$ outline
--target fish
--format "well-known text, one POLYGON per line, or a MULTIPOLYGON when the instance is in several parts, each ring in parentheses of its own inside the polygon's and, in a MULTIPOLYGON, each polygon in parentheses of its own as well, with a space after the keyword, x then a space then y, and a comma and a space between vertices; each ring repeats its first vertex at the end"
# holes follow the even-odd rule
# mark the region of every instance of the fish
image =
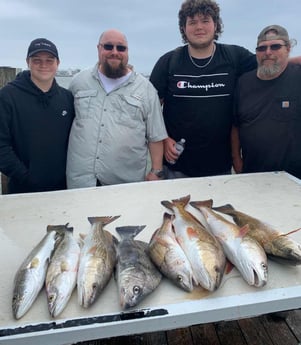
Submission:
POLYGON ((80 257, 77 279, 78 302, 80 306, 87 308, 91 306, 96 300, 109 281, 113 273, 114 267, 116 263, 116 246, 118 242, 117 238, 103 227, 120 217, 120 216, 109 217, 111 216, 104 216, 102 217, 88 217, 88 220, 92 226, 90 231, 83 240, 80 257))
POLYGON ((226 204, 218 207, 214 207, 213 209, 224 214, 231 216, 236 224, 241 227, 248 224, 249 228, 248 235, 254 238, 261 244, 269 258, 280 263, 295 266, 301 264, 301 244, 287 236, 295 231, 293 231, 286 234, 278 230, 271 225, 265 222, 237 210, 230 204, 226 204))
POLYGON ((249 285, 257 287, 262 287, 266 285, 268 277, 268 272, 267 257, 265 252, 261 245, 254 239, 248 235, 249 229, 247 225, 241 228, 235 224, 229 221, 219 214, 212 210, 213 200, 198 201, 193 201, 189 204, 200 211, 204 217, 212 234, 219 240, 228 259, 238 270, 249 285))
POLYGON ((24 316, 32 306, 38 295, 44 285, 47 270, 51 256, 55 246, 55 244, 59 237, 57 231, 56 233, 57 226, 53 225, 48 225, 46 234, 39 243, 35 246, 22 263, 15 275, 14 280, 14 284, 12 300, 12 309, 13 317, 17 320, 24 316))
POLYGON ((116 277, 121 308, 126 309, 134 307, 140 303, 143 299, 157 288, 161 281, 162 275, 151 260, 147 252, 148 250, 148 243, 134 239, 145 227, 145 225, 141 226, 127 226, 117 227, 116 231, 121 238, 117 247, 116 277))
POLYGON ((160 228, 155 231, 150 239, 148 251, 150 257, 161 272, 165 276, 185 291, 190 292, 193 290, 193 280, 192 282, 193 273, 191 265, 183 250, 177 241, 173 228, 173 224, 172 224, 174 216, 165 212, 163 216, 163 222, 160 228))
POLYGON ((190 194, 184 197, 170 201, 165 200, 161 201, 161 204, 174 212, 175 218, 173 222, 176 238, 183 250, 191 265, 193 272, 193 282, 197 287, 198 285, 209 291, 214 291, 220 286, 224 272, 226 260, 224 253, 220 244, 215 237, 210 234, 202 223, 192 214, 185 209, 190 200, 190 194))
POLYGON ((68 227, 68 222, 66 225, 62 225, 60 229, 56 230, 61 234, 60 240, 56 244, 46 273, 45 286, 49 313, 53 317, 57 317, 65 308, 69 300, 76 285, 80 253, 80 247, 73 235, 73 227, 68 227))

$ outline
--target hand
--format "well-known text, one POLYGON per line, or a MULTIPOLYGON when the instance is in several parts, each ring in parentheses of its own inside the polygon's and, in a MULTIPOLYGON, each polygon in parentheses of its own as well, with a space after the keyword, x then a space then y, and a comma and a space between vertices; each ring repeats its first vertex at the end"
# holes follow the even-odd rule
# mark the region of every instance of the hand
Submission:
POLYGON ((164 154, 165 158, 168 162, 170 161, 174 161, 178 159, 178 153, 175 147, 176 141, 169 137, 164 140, 164 154))
POLYGON ((235 157, 234 156, 232 160, 233 166, 233 170, 234 168, 235 173, 239 174, 240 173, 243 171, 243 159, 239 156, 235 157))
POLYGON ((146 175, 145 180, 148 181, 161 180, 164 178, 160 178, 155 174, 151 172, 150 172, 146 175))

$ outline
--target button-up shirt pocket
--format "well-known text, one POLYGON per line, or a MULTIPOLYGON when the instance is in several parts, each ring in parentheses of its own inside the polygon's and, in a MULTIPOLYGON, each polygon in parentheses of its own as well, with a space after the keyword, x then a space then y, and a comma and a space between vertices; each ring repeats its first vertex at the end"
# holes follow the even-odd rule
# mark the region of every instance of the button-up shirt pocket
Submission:
POLYGON ((131 96, 121 95, 115 100, 116 112, 116 122, 120 124, 131 128, 135 128, 140 127, 143 123, 143 112, 142 105, 141 101, 131 96))
POLYGON ((89 90, 85 90, 77 91, 75 95, 74 96, 74 100, 76 115, 77 118, 82 119, 86 118, 90 118, 94 116, 93 105, 93 98, 94 100, 97 94, 97 90, 91 90, 93 89, 89 90))

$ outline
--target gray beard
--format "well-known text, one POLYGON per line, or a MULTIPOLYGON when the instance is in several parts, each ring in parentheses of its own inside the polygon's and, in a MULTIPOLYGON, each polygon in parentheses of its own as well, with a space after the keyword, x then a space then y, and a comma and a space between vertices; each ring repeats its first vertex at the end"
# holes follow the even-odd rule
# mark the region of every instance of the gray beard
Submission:
POLYGON ((273 65, 269 66, 263 66, 265 65, 258 66, 258 74, 260 77, 271 78, 276 77, 281 72, 281 68, 279 64, 275 63, 273 65))
POLYGON ((120 63, 118 67, 117 68, 113 68, 105 61, 102 65, 103 73, 106 77, 114 79, 120 78, 126 75, 127 73, 127 67, 120 63))

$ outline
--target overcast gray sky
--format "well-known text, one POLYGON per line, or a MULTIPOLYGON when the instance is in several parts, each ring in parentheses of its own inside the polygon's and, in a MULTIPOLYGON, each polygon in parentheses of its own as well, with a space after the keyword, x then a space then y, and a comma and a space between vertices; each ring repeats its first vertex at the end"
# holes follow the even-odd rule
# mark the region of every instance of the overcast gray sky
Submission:
MULTIPOLYGON (((138 72, 149 74, 153 66, 159 57, 166 52, 182 44, 178 26, 178 12, 183 0, 88 0, 84 1, 74 0, 0 0, 0 66, 8 66, 26 68, 25 58, 29 42, 38 37, 44 37, 53 41, 58 46, 61 62, 60 68, 85 68, 95 64, 97 60, 97 53, 96 46, 100 34, 110 28, 116 28, 124 32, 128 37, 130 61, 138 72)), ((292 50, 291 56, 301 55, 301 27, 300 22, 301 0, 273 0, 269 1, 255 0, 218 0, 221 10, 221 15, 224 25, 224 31, 219 41, 241 45, 253 51, 256 45, 256 38, 259 32, 266 26, 272 24, 279 24, 287 28, 291 38, 295 38, 298 42, 297 46, 292 50)))

